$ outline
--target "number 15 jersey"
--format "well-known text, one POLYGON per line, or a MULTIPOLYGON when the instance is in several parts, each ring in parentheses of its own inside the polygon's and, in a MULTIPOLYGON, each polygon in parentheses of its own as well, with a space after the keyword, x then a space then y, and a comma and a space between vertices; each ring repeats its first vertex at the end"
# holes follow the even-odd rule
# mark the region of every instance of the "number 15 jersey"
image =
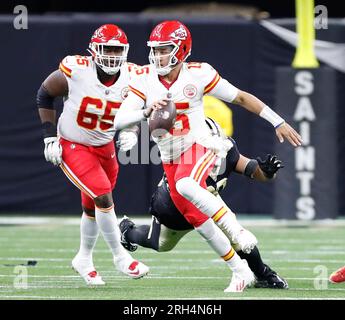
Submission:
POLYGON ((158 76, 154 66, 149 65, 136 69, 131 78, 129 85, 129 95, 122 106, 132 108, 134 104, 137 108, 146 107, 159 100, 166 98, 168 92, 172 94, 172 99, 176 105, 177 113, 176 121, 172 129, 162 137, 153 138, 158 145, 161 155, 162 162, 170 162, 174 160, 196 143, 209 147, 210 135, 208 128, 205 122, 205 118, 203 106, 203 95, 208 94, 229 102, 233 101, 236 97, 238 93, 238 89, 226 80, 221 78, 217 71, 208 64, 191 62, 192 63, 183 63, 177 79, 172 83, 168 84, 158 76))

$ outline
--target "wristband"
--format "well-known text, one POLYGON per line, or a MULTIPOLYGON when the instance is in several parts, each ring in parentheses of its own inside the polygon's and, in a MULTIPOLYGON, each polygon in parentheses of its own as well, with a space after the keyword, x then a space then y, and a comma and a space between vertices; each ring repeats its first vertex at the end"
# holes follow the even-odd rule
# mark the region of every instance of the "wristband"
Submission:
POLYGON ((247 164, 245 168, 244 175, 245 175, 250 178, 253 179, 253 175, 258 165, 258 161, 254 159, 251 159, 247 164))
POLYGON ((269 122, 276 128, 277 128, 285 122, 286 121, 282 118, 275 112, 269 107, 266 104, 263 109, 261 111, 259 115, 259 116, 263 118, 269 122))

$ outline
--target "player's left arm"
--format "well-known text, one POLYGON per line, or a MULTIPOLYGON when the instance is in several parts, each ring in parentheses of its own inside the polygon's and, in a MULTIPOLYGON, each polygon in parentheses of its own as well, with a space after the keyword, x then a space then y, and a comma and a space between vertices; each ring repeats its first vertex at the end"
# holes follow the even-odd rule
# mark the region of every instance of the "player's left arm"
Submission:
POLYGON ((301 136, 280 116, 262 101, 253 95, 237 88, 228 81, 220 76, 213 67, 203 62, 200 72, 201 71, 205 79, 207 79, 207 83, 204 88, 204 94, 208 94, 216 97, 222 100, 242 106, 247 110, 258 115, 271 123, 275 128, 277 137, 281 143, 286 139, 295 147, 301 145, 302 141, 301 136))
POLYGON ((276 131, 276 135, 281 143, 284 142, 285 137, 292 145, 296 147, 301 145, 302 141, 301 137, 288 123, 269 107, 263 103, 260 99, 249 93, 238 89, 238 93, 236 97, 232 102, 232 103, 240 105, 247 110, 256 114, 268 121, 273 125, 276 131))

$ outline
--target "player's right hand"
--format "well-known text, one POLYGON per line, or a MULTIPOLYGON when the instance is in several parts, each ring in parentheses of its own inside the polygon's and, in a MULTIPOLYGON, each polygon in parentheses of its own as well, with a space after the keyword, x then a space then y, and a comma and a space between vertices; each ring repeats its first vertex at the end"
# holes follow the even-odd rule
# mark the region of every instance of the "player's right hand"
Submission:
POLYGON ((57 137, 48 137, 44 139, 45 146, 44 153, 46 161, 53 163, 56 166, 62 163, 62 148, 57 137))
POLYGON ((146 118, 150 117, 151 113, 156 110, 162 109, 163 107, 167 105, 167 99, 164 99, 157 101, 144 110, 144 115, 146 118))

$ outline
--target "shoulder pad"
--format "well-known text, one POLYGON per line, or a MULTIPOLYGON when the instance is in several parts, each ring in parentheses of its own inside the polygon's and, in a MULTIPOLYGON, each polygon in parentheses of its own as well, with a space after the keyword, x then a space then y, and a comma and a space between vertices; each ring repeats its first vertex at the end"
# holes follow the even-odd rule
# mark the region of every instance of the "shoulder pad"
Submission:
POLYGON ((61 62, 59 66, 59 68, 67 77, 71 78, 73 74, 73 70, 74 71, 78 69, 84 69, 90 66, 91 62, 91 57, 85 56, 76 55, 72 56, 66 56, 61 62))

